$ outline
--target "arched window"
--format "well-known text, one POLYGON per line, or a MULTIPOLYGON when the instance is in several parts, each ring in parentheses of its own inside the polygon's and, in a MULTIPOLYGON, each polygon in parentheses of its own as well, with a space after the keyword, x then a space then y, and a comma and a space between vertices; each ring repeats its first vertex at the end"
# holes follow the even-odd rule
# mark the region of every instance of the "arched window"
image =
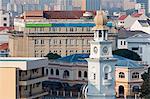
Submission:
POLYGON ((132 91, 133 92, 137 93, 137 92, 141 91, 140 90, 139 86, 133 86, 132 91))
POLYGON ((53 69, 52 68, 50 72, 52 76, 54 73, 53 69))
POLYGON ((59 70, 57 68, 56 70, 56 74, 58 77, 59 73, 59 70))
POLYGON ((133 74, 132 72, 132 78, 135 79, 139 78, 139 73, 138 72, 134 72, 133 74))
POLYGON ((80 70, 78 73, 78 77, 82 77, 82 72, 80 70))
POLYGON ((125 74, 122 72, 119 73, 119 78, 125 78, 125 74))
POLYGON ((84 72, 84 77, 87 78, 87 71, 84 72))
POLYGON ((46 69, 46 73, 48 76, 48 69, 46 69))
POLYGON ((104 71, 103 69, 104 73, 104 78, 105 80, 112 79, 111 76, 111 72, 112 70, 110 65, 106 65, 105 67, 104 65, 104 71))
POLYGON ((63 78, 69 78, 69 74, 70 75, 68 70, 65 70, 63 74, 63 78))

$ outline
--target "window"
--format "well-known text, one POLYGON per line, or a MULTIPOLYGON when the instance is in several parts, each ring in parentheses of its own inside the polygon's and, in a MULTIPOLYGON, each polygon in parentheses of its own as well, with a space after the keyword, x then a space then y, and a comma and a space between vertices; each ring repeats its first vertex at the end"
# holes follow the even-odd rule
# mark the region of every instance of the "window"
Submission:
POLYGON ((41 44, 44 44, 44 40, 41 40, 41 44))
POLYGON ((48 69, 46 69, 46 73, 48 76, 48 69))
POLYGON ((26 86, 25 85, 24 90, 28 90, 28 86, 26 86))
POLYGON ((122 42, 121 40, 121 44, 122 46, 122 42))
POLYGON ((143 53, 142 47, 139 48, 141 49, 139 49, 141 54, 143 53))
POLYGON ((73 32, 73 28, 70 28, 70 31, 73 32))
POLYGON ((133 92, 137 93, 137 92, 141 91, 140 90, 139 86, 133 86, 132 91, 133 92))
POLYGON ((96 79, 96 74, 94 72, 94 79, 96 79))
POLYGON ((82 27, 82 31, 84 31, 84 27, 82 27))
POLYGON ((36 87, 39 87, 41 83, 39 82, 40 83, 36 83, 36 87))
POLYGON ((51 75, 55 74, 54 73, 53 69, 51 69, 51 75))
POLYGON ((69 74, 70 75, 68 70, 65 70, 63 74, 63 78, 69 78, 69 74))
POLYGON ((56 70, 56 74, 58 77, 59 73, 59 70, 57 68, 56 70))
POLYGON ((39 43, 39 41, 37 40, 33 41, 35 42, 35 45, 39 43))
POLYGON ((140 48, 136 47, 133 47, 132 50, 138 50, 140 48))
POLYGON ((2 19, 6 21, 8 19, 5 17, 2 19))
POLYGON ((138 72, 134 72, 133 74, 132 72, 132 78, 134 79, 138 79, 139 77, 139 73, 138 72))
POLYGON ((4 22, 3 26, 7 26, 6 22, 5 24, 4 22))
POLYGON ((49 45, 51 45, 51 38, 49 41, 49 45))
POLYGON ((108 73, 105 73, 105 75, 104 79, 107 80, 108 78, 108 73))
POLYGON ((84 77, 87 78, 87 71, 84 72, 84 77))
POLYGON ((125 74, 122 72, 119 73, 119 78, 125 78, 125 74))
POLYGON ((78 77, 82 77, 82 72, 80 70, 78 73, 78 77))
POLYGON ((126 45, 126 41, 124 41, 124 45, 126 45))

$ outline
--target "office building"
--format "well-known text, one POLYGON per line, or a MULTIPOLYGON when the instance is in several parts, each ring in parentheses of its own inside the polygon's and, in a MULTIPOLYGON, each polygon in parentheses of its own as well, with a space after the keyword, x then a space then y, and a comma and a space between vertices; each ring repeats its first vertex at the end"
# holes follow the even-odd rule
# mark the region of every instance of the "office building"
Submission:
POLYGON ((42 87, 42 82, 46 80, 47 78, 46 68, 47 64, 47 59, 41 58, 16 58, 10 57, 12 58, 0 58, 0 94, 0 98, 3 99, 29 99, 38 98, 42 98, 43 96, 48 94, 48 92, 45 92, 42 87))
MULTIPOLYGON (((39 12, 35 12, 35 14, 32 10, 32 14, 34 14, 38 16, 36 17, 31 17, 31 14, 27 14, 29 15, 29 17, 25 16, 23 17, 27 19, 23 19, 19 18, 15 19, 15 27, 14 27, 16 31, 10 31, 10 38, 9 42, 10 56, 28 57, 32 56, 33 57, 41 57, 46 56, 49 52, 54 53, 56 53, 62 56, 66 56, 71 54, 80 53, 89 53, 90 51, 90 46, 89 42, 93 39, 93 34, 91 28, 96 25, 94 24, 92 19, 88 19, 91 18, 93 14, 89 14, 91 15, 89 16, 82 17, 84 12, 80 11, 60 11, 44 12, 45 14, 39 12), (42 17, 44 16, 45 18, 42 17)), ((116 48, 116 38, 117 36, 116 31, 109 34, 109 39, 113 41, 113 50, 117 49, 116 48)))
POLYGON ((96 11, 94 10, 100 10, 101 3, 100 5, 101 1, 100 3, 101 0, 82 0, 82 8, 80 9, 87 11, 94 11, 92 10, 96 11))

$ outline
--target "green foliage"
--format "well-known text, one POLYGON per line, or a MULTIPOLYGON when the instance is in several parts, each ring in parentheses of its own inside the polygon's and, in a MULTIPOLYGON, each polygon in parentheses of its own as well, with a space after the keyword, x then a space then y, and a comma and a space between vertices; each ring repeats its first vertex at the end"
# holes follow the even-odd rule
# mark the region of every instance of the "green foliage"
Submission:
POLYGON ((48 57, 49 61, 51 59, 56 59, 61 58, 61 56, 55 53, 56 54, 52 53, 48 53, 45 57, 48 57))
POLYGON ((141 87, 142 98, 143 97, 145 97, 145 99, 150 99, 150 69, 149 67, 148 72, 146 72, 143 74, 142 75, 143 83, 141 87))
POLYGON ((140 56, 136 53, 127 49, 119 49, 112 52, 114 53, 112 54, 120 56, 133 60, 137 61, 141 61, 141 60, 140 56))

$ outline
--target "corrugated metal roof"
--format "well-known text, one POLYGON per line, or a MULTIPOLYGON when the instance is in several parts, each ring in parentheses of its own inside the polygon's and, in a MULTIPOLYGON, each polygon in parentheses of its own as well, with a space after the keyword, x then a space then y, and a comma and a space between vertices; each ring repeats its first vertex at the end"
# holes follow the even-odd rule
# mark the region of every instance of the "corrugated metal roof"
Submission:
MULTIPOLYGON (((89 58, 89 54, 74 54, 69 56, 68 56, 57 59, 56 61, 62 62, 73 63, 86 63, 87 65, 87 61, 84 59, 89 58)), ((136 61, 131 60, 117 55, 113 55, 113 57, 117 59, 116 67, 117 66, 121 67, 134 68, 138 68, 144 66, 140 64, 136 61)))

